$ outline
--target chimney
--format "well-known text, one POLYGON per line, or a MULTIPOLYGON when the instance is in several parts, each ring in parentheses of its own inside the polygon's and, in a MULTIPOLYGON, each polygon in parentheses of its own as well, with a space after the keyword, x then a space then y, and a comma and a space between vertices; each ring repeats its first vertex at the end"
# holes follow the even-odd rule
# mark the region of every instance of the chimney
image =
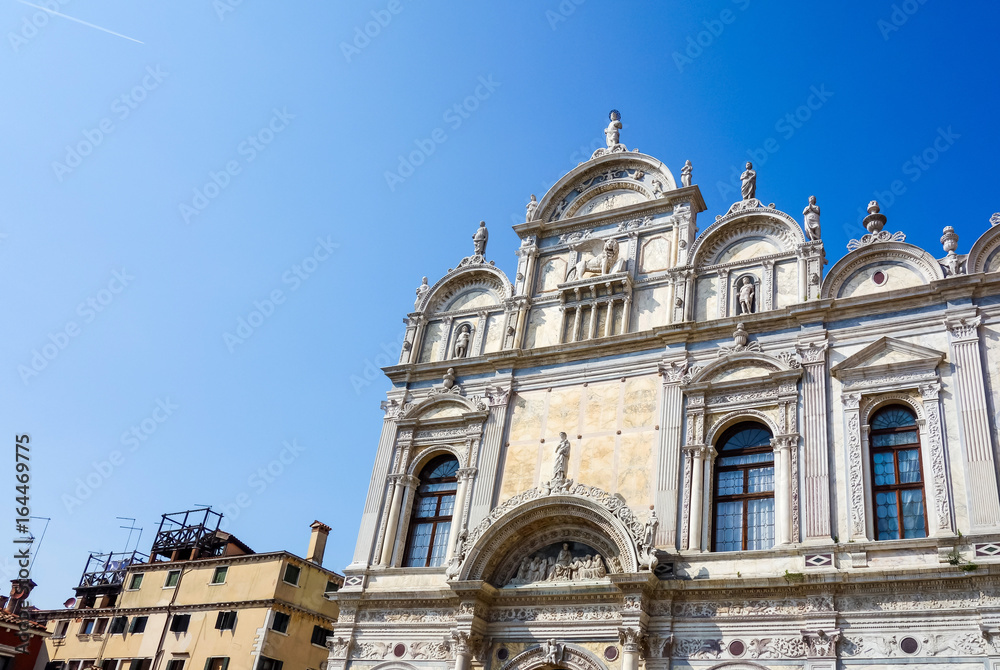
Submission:
POLYGON ((328 535, 332 528, 316 520, 310 526, 312 530, 306 560, 313 562, 318 565, 322 566, 328 535))
POLYGON ((13 614, 19 614, 30 593, 37 584, 29 579, 15 579, 11 580, 12 586, 10 596, 4 605, 4 611, 13 614))

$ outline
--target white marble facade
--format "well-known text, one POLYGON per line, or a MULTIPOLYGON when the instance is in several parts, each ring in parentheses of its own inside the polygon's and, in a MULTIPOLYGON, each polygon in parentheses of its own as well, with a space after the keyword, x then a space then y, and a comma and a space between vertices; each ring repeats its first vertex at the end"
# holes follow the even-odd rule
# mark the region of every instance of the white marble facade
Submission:
POLYGON ((954 229, 944 229, 941 258, 906 242, 904 232, 928 222, 887 221, 872 202, 864 235, 830 268, 820 235, 819 208, 807 207, 802 221, 756 199, 754 191, 699 229, 695 218, 708 209, 686 166, 680 186, 662 162, 621 145, 613 113, 607 145, 528 205, 513 278, 487 260, 485 232, 477 232, 474 252, 443 277, 419 287, 398 365, 386 368, 391 387, 353 562, 348 568, 327 670, 531 670, 556 667, 571 670, 922 668, 1000 669, 1000 501, 996 452, 1000 445, 1000 219, 957 226, 977 241, 962 255, 954 229), (745 448, 767 467, 761 498, 735 503, 744 516, 725 517, 729 438, 751 423, 766 438, 745 448), (887 457, 908 489, 885 493, 887 457), (911 419, 904 427, 884 423, 895 409, 911 419), (892 536, 890 515, 905 529, 892 536))

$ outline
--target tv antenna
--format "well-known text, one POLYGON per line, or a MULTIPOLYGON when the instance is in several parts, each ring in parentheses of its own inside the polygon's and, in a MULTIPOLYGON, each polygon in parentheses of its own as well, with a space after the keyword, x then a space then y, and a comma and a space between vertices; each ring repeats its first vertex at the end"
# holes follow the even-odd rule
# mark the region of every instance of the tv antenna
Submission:
POLYGON ((128 526, 120 526, 120 528, 129 530, 129 534, 127 539, 124 553, 128 554, 128 547, 130 543, 132 533, 137 530, 139 531, 135 547, 137 550, 142 534, 143 528, 135 526, 136 519, 127 517, 115 517, 120 520, 127 520, 132 523, 128 526))

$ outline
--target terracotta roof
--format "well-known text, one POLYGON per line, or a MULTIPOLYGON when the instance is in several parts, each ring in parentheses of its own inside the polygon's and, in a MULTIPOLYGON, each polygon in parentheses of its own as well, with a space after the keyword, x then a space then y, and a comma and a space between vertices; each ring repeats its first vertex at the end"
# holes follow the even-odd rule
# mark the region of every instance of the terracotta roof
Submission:
MULTIPOLYGON (((12 614, 8 612, 0 610, 0 623, 6 623, 19 626, 22 620, 21 616, 12 614)), ((36 621, 29 621, 29 626, 37 630, 46 631, 46 625, 36 621)))

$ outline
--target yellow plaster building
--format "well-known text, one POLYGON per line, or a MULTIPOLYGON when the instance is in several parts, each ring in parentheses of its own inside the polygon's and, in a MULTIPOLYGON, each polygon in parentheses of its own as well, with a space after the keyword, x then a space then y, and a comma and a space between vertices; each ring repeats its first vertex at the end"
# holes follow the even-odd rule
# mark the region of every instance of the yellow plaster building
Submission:
POLYGON ((338 617, 338 605, 326 597, 341 588, 343 577, 321 566, 329 526, 314 522, 306 559, 287 552, 255 553, 234 537, 217 529, 221 514, 204 509, 165 515, 148 561, 141 554, 92 556, 77 589, 78 598, 72 608, 41 613, 51 632, 34 670, 84 670, 89 667, 116 670, 318 670, 327 657, 326 639, 338 617))

